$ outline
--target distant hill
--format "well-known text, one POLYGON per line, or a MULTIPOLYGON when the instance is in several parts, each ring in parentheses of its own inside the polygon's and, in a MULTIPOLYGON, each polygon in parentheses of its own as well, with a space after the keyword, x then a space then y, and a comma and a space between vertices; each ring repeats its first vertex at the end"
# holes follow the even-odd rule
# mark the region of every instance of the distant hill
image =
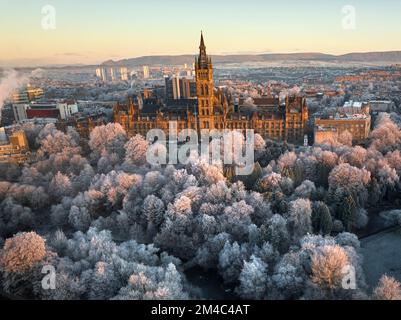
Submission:
MULTIPOLYGON (((401 62, 401 51, 394 51, 390 52, 379 52, 357 53, 352 53, 341 55, 334 55, 318 53, 301 53, 279 54, 240 55, 212 55, 213 62, 223 64, 234 63, 257 62, 295 61, 318 61, 333 62, 337 61, 342 62, 367 62, 372 63, 376 62, 399 63, 401 62)), ((169 56, 165 56, 146 56, 116 61, 110 60, 103 63, 102 65, 124 65, 131 67, 146 65, 172 65, 193 64, 196 55, 185 55, 169 56)))

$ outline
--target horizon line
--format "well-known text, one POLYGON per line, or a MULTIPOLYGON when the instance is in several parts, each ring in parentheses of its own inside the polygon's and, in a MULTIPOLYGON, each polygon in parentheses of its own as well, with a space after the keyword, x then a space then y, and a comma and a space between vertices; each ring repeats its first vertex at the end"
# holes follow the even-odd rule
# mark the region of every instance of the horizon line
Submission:
MULTIPOLYGON (((31 58, 22 58, 16 59, 14 60, 18 63, 10 66, 3 65, 8 63, 8 61, 13 61, 14 59, 0 59, 0 68, 19 68, 42 67, 61 66, 65 67, 72 66, 94 66, 101 65, 109 61, 114 62, 125 60, 158 57, 178 57, 191 56, 196 57, 197 53, 178 53, 176 54, 157 54, 141 55, 130 57, 125 57, 117 59, 107 59, 100 62, 87 62, 89 63, 81 62, 72 63, 66 62, 61 62, 45 64, 41 64, 39 61, 44 60, 48 60, 60 54, 56 54, 51 57, 31 58), (26 61, 33 63, 34 61, 38 61, 38 65, 29 65, 23 62, 26 61), (20 60, 21 65, 17 65, 20 60)), ((380 53, 384 54, 389 53, 401 53, 401 49, 397 50, 373 51, 353 51, 339 54, 315 51, 301 51, 279 52, 255 52, 243 53, 239 52, 227 53, 209 53, 208 56, 220 56, 224 57, 233 56, 258 56, 279 55, 316 54, 335 57, 340 57, 355 54, 373 54, 380 53)))

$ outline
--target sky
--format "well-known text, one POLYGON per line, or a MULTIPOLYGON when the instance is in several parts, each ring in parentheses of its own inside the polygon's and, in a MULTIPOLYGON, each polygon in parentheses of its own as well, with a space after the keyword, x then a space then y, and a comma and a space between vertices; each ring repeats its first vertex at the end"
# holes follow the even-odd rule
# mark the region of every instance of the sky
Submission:
POLYGON ((0 65, 6 65, 99 63, 106 60, 152 55, 194 54, 198 51, 200 30, 203 30, 209 54, 239 54, 311 52, 338 54, 353 52, 384 51, 401 50, 401 0, 202 0, 24 0, 0 0, 0 65), (54 21, 49 11, 42 13, 42 8, 50 4, 55 10, 54 21), (351 11, 342 12, 344 6, 352 6, 355 10, 355 20, 351 11))

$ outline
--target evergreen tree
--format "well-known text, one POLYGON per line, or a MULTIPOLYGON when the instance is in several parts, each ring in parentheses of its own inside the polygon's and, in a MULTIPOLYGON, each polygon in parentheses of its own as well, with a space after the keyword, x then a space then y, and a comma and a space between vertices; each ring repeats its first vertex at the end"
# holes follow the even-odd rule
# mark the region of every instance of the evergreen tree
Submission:
POLYGON ((355 201, 352 196, 353 195, 349 195, 344 198, 343 207, 341 211, 341 219, 346 229, 346 231, 351 231, 356 221, 357 215, 357 209, 355 201))
POLYGON ((318 201, 313 204, 312 213, 312 225, 315 232, 319 232, 325 235, 329 235, 331 232, 333 228, 333 223, 329 208, 327 206, 324 202, 318 201))

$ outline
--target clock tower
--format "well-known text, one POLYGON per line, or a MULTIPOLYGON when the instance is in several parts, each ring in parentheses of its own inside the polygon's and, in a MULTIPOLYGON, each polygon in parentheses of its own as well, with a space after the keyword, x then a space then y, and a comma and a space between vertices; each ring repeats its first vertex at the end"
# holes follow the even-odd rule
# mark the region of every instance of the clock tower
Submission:
POLYGON ((214 90, 213 71, 213 67, 211 59, 206 53, 206 47, 204 41, 203 35, 201 32, 200 51, 199 56, 197 57, 195 62, 196 80, 196 87, 198 102, 198 107, 199 129, 214 129, 214 116, 213 112, 214 108, 214 90))

